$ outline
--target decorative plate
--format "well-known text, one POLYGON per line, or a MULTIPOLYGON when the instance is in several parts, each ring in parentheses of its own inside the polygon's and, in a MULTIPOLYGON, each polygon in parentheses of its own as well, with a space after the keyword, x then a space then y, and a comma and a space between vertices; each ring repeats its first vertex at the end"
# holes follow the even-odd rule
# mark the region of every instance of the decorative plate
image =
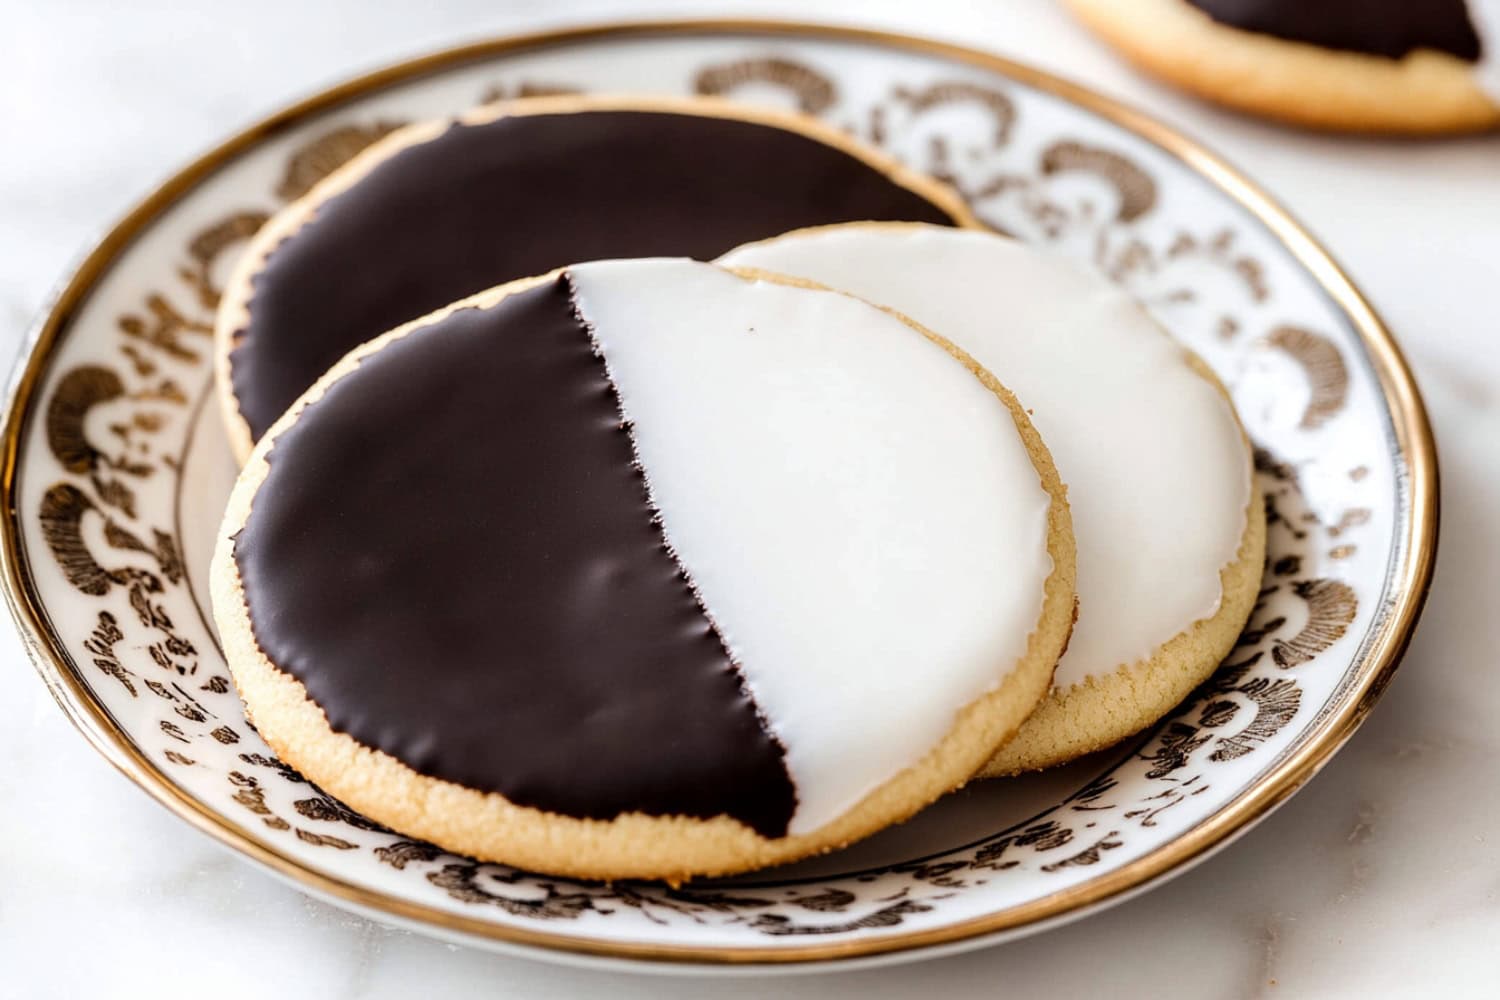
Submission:
POLYGON ((934 954, 1018 935, 1116 901, 1195 862, 1248 828, 1309 778, 1350 735, 1389 679, 1414 624, 1430 578, 1437 520, 1435 454, 1420 399, 1394 342, 1337 266, 1288 216, 1220 160, 1159 124, 1041 72, 980 53, 899 36, 779 23, 707 22, 609 26, 489 42, 421 58, 342 85, 273 116, 185 168, 121 222, 63 287, 14 377, 4 428, 3 569, 7 595, 38 668, 67 714, 107 758, 182 819, 309 891, 376 917, 472 943, 656 963, 777 963, 934 954), (1094 759, 1021 780, 979 783, 899 827, 839 854, 738 879, 687 884, 585 883, 476 863, 382 829, 328 797, 277 761, 245 722, 217 646, 205 595, 211 541, 234 470, 213 400, 210 334, 214 303, 236 249, 275 210, 361 148, 398 125, 500 97, 577 90, 702 93, 801 108, 950 181, 994 227, 1086 258, 1140 297, 1230 385, 1254 441, 1272 524, 1262 599, 1237 649, 1213 678, 1148 735, 1094 759))

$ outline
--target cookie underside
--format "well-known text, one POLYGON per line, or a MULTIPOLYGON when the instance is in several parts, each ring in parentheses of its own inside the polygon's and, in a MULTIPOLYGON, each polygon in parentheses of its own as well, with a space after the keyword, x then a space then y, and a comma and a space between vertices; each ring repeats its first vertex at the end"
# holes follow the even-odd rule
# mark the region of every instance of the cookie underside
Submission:
POLYGON ((1220 578, 1223 595, 1218 611, 1170 639, 1143 661, 1125 665, 1106 675, 1090 677, 1066 689, 1053 689, 1016 733, 980 770, 976 777, 1003 777, 1059 765, 1114 745, 1156 723, 1210 677, 1233 648, 1254 607, 1264 569, 1266 528, 1263 499, 1258 485, 1253 490, 1245 534, 1236 560, 1222 569, 1220 578))

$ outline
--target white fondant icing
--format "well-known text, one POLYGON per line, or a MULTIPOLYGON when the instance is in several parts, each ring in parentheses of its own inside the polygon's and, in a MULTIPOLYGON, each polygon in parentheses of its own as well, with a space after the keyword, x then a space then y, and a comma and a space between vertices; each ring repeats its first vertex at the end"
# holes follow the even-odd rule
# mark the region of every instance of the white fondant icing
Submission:
POLYGON ((846 295, 742 278, 712 265, 672 259, 593 262, 570 268, 580 307, 617 389, 665 535, 699 592, 769 725, 783 744, 799 801, 789 832, 809 832, 840 816, 873 789, 923 757, 953 725, 958 710, 997 685, 1020 658, 1041 611, 1051 560, 1046 550, 1048 499, 1006 407, 968 369, 898 319, 846 295))
POLYGON ((1481 55, 1474 71, 1479 86, 1495 103, 1500 104, 1500 0, 1467 0, 1470 19, 1481 41, 1481 55))
POLYGON ((1244 530, 1251 487, 1250 459, 1231 409, 1215 389, 1188 367, 1183 352, 1127 294, 1070 261, 996 235, 934 227, 851 226, 796 233, 730 251, 720 262, 801 276, 891 306, 957 343, 1013 390, 1028 408, 1069 490, 1077 549, 1079 618, 1054 680, 1063 689, 1149 656, 1162 643, 1217 610, 1221 596, 1219 569, 1235 558, 1244 530))

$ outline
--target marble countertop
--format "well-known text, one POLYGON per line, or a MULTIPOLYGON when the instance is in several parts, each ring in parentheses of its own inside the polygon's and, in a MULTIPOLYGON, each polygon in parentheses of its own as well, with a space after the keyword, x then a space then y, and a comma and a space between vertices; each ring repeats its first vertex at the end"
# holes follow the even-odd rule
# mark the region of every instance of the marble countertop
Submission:
MULTIPOLYGON (((1235 845, 1170 884, 1095 917, 1020 942, 937 962, 776 982, 786 996, 1032 995, 1320 996, 1493 995, 1500 924, 1500 669, 1500 521, 1500 214, 1500 135, 1429 143, 1331 137, 1290 132, 1219 112, 1136 75, 1073 25, 1051 0, 868 0, 858 5, 858 23, 952 39, 1032 61, 1132 102, 1213 145, 1284 201, 1341 260, 1400 337, 1426 394, 1443 458, 1443 549, 1429 606, 1406 662, 1367 725, 1305 791, 1235 845)), ((168 814, 111 769, 70 727, 27 662, 7 616, 0 634, 0 997, 164 996, 372 998, 438 994, 540 997, 762 995, 765 981, 664 978, 573 970, 456 947, 345 915, 249 867, 168 814)), ((282 102, 352 73, 429 48, 507 31, 613 17, 731 14, 853 21, 855 6, 774 0, 742 4, 574 0, 539 11, 525 0, 434 0, 408 5, 270 0, 254 5, 0 1, 0 355, 12 357, 29 321, 83 247, 180 162, 282 102)))

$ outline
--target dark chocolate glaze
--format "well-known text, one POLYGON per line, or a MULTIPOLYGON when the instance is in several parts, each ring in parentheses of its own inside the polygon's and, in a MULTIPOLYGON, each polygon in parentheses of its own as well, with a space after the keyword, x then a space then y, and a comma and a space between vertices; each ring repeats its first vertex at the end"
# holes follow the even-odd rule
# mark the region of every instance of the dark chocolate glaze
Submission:
POLYGON ((748 122, 685 114, 625 111, 596 111, 503 118, 489 124, 451 127, 442 136, 394 154, 349 190, 326 201, 311 222, 274 250, 252 284, 249 323, 229 357, 235 397, 255 439, 320 375, 353 347, 393 327, 487 287, 587 259, 644 256, 714 257, 742 243, 805 226, 864 220, 904 220, 952 224, 949 214, 854 156, 795 132, 748 122))
POLYGON ((1480 59, 1481 43, 1463 0, 1187 0, 1215 20, 1232 27, 1332 49, 1347 50, 1398 59, 1419 48, 1440 50, 1471 62, 1480 59))
POLYGON ((706 817, 728 814, 768 837, 784 835, 797 798, 778 742, 766 731, 750 695, 657 526, 612 383, 574 306, 566 277, 509 297, 493 309, 462 309, 366 358, 277 438, 269 454, 269 473, 234 544, 254 637, 273 664, 302 682, 333 728, 426 774, 567 816, 607 819, 625 812, 706 817))

